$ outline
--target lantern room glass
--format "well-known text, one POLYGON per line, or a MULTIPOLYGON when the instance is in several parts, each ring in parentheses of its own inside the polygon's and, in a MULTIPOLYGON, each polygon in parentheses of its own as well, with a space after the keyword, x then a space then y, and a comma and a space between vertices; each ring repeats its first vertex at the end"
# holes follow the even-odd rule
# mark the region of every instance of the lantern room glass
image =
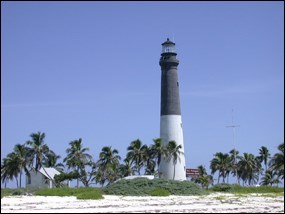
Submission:
POLYGON ((176 53, 175 46, 174 44, 164 44, 162 47, 162 53, 176 53))

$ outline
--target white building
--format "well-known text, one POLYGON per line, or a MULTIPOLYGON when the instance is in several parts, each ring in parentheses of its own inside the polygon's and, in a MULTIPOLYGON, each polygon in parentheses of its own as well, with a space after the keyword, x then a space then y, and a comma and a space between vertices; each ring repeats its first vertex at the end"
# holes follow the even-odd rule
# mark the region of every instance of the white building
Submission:
POLYGON ((55 186, 52 180, 54 179, 54 176, 60 174, 60 172, 53 168, 44 168, 44 170, 42 166, 36 173, 35 169, 30 170, 30 176, 26 175, 26 188, 51 188, 55 187, 55 186))

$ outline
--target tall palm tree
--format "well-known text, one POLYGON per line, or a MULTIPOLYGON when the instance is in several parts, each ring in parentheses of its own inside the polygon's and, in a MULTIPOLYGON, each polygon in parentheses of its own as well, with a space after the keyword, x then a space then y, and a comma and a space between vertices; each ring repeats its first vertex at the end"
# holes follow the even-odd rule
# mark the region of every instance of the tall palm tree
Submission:
POLYGON ((6 188, 7 183, 9 180, 13 180, 13 174, 8 172, 9 168, 7 166, 7 161, 6 159, 8 158, 3 158, 1 162, 1 182, 4 183, 4 188, 6 188))
POLYGON ((162 157, 164 152, 164 148, 162 143, 161 138, 155 138, 157 139, 153 139, 154 144, 150 146, 151 151, 152 155, 152 156, 154 159, 156 163, 157 167, 158 170, 159 168, 159 167, 161 160, 162 157))
POLYGON ((14 148, 14 152, 17 158, 17 161, 19 169, 20 179, 19 177, 20 185, 20 189, 22 186, 21 184, 22 180, 22 171, 24 170, 26 174, 30 175, 29 174, 29 172, 27 168, 28 163, 27 156, 27 147, 26 149, 25 145, 17 144, 14 148))
POLYGON ((109 182, 109 184, 113 182, 120 177, 119 174, 119 170, 120 162, 119 162, 121 158, 117 149, 112 149, 111 145, 110 147, 106 146, 104 147, 103 147, 99 155, 99 159, 100 158, 98 162, 99 171, 101 174, 100 180, 101 179, 105 180, 103 181, 105 182, 100 181, 98 182, 104 184, 107 179, 109 182))
POLYGON ((231 163, 231 159, 229 155, 227 153, 217 152, 218 153, 214 154, 214 158, 212 159, 210 165, 210 169, 213 171, 210 173, 214 174, 217 171, 219 171, 218 180, 218 184, 221 176, 223 179, 223 183, 225 183, 225 179, 228 174, 229 170, 230 172, 231 163))
POLYGON ((279 152, 275 154, 274 155, 271 160, 270 163, 270 170, 272 170, 282 179, 284 179, 284 141, 281 145, 280 143, 277 148, 279 152))
POLYGON ((238 184, 239 182, 239 178, 240 180, 238 172, 238 166, 237 164, 238 160, 242 157, 239 155, 239 151, 235 149, 231 149, 233 150, 230 150, 229 155, 230 153, 230 170, 234 177, 235 176, 236 176, 237 182, 238 184))
POLYGON ((143 164, 145 167, 145 175, 149 175, 154 174, 155 170, 155 166, 156 164, 154 156, 153 150, 145 144, 141 148, 142 156, 142 160, 143 164))
POLYGON ((31 147, 27 147, 27 157, 29 162, 29 166, 35 169, 36 172, 40 169, 42 168, 48 176, 50 180, 54 181, 51 177, 47 172, 43 166, 43 162, 45 158, 48 158, 46 156, 49 152, 50 151, 48 145, 44 143, 45 133, 37 132, 38 133, 33 133, 29 136, 33 139, 26 142, 26 144, 31 147))
MULTIPOLYGON (((64 158, 63 162, 66 162, 66 164, 68 167, 68 169, 72 168, 77 170, 77 172, 84 171, 84 167, 88 164, 89 164, 92 158, 92 156, 86 152, 89 151, 89 148, 83 148, 82 139, 80 138, 77 140, 72 141, 69 143, 70 147, 71 148, 66 149, 67 156, 64 158)), ((79 185, 79 178, 77 178, 77 189, 79 185)))
POLYGON ((7 155, 7 157, 2 159, 1 168, 1 180, 3 184, 4 182, 6 187, 6 183, 10 180, 16 179, 17 187, 17 188, 19 187, 18 182, 18 175, 20 170, 19 168, 18 157, 12 152, 7 155))
POLYGON ((175 178, 175 170, 177 162, 177 161, 181 161, 180 156, 180 154, 185 154, 180 150, 182 149, 182 145, 176 145, 178 144, 174 141, 169 141, 169 142, 166 146, 164 154, 167 161, 170 161, 172 158, 174 168, 173 173, 173 181, 175 178))
POLYGON ((265 168, 265 172, 267 171, 268 165, 268 161, 270 157, 270 154, 268 148, 264 146, 263 146, 259 149, 259 153, 260 157, 259 155, 258 158, 262 164, 262 162, 264 162, 265 168))
POLYGON ((249 185, 254 184, 252 183, 258 180, 258 175, 260 170, 257 159, 255 158, 253 154, 245 153, 244 154, 244 155, 238 163, 239 166, 242 172, 241 173, 241 177, 244 182, 248 182, 249 185))
POLYGON ((22 186, 22 175, 23 169, 28 175, 29 173, 27 167, 27 157, 26 159, 27 153, 27 149, 24 145, 18 144, 14 146, 13 152, 9 153, 6 158, 4 158, 2 163, 1 164, 1 178, 3 183, 5 183, 9 180, 13 180, 13 178, 15 178, 17 182, 17 188, 18 186, 18 179, 17 177, 19 176, 20 189, 22 186))
POLYGON ((135 164, 135 167, 139 175, 140 175, 140 169, 142 168, 143 164, 143 157, 142 146, 142 142, 138 139, 131 142, 130 146, 127 147, 127 150, 128 152, 126 156, 131 162, 131 164, 135 164))
POLYGON ((37 172, 42 166, 44 158, 45 158, 49 151, 49 149, 48 145, 44 143, 45 133, 37 132, 39 133, 33 133, 29 136, 33 139, 26 142, 26 144, 31 147, 28 148, 28 156, 30 163, 31 166, 35 166, 34 167, 37 172), (34 163, 35 161, 35 165, 34 163))
POLYGON ((99 155, 100 159, 99 160, 104 169, 107 165, 113 164, 118 165, 121 158, 118 154, 119 153, 117 149, 113 149, 113 151, 111 146, 108 147, 107 146, 103 147, 99 155))

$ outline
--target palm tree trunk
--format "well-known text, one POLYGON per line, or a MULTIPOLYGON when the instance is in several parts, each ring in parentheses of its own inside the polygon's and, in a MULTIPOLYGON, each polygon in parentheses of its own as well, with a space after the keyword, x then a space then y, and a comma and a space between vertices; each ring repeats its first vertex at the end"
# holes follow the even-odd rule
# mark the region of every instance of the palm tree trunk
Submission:
POLYGON ((21 187, 21 182, 22 178, 21 180, 22 175, 22 171, 20 171, 20 189, 21 187))
POLYGON ((174 170, 173 177, 173 181, 175 178, 175 168, 176 170, 175 165, 174 163, 174 170))
POLYGON ((16 177, 17 188, 19 188, 18 182, 18 178, 16 176, 15 179, 16 177))
MULTIPOLYGON (((77 189, 79 186, 79 178, 77 178, 77 189)), ((78 165, 77 170, 79 173, 79 167, 78 165)))

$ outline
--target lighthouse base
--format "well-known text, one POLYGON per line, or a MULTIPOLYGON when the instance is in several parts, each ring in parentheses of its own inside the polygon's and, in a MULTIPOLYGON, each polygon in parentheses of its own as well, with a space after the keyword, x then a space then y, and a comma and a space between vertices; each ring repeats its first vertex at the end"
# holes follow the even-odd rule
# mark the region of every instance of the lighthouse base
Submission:
POLYGON ((177 180, 186 180, 186 172, 185 161, 184 152, 183 133, 181 115, 163 115, 161 116, 160 125, 160 137, 162 141, 162 144, 165 145, 169 143, 169 141, 175 141, 177 145, 181 145, 183 149, 180 149, 181 152, 178 159, 177 158, 176 165, 173 161, 173 158, 170 159, 161 157, 161 161, 159 167, 158 173, 160 178, 177 180))

